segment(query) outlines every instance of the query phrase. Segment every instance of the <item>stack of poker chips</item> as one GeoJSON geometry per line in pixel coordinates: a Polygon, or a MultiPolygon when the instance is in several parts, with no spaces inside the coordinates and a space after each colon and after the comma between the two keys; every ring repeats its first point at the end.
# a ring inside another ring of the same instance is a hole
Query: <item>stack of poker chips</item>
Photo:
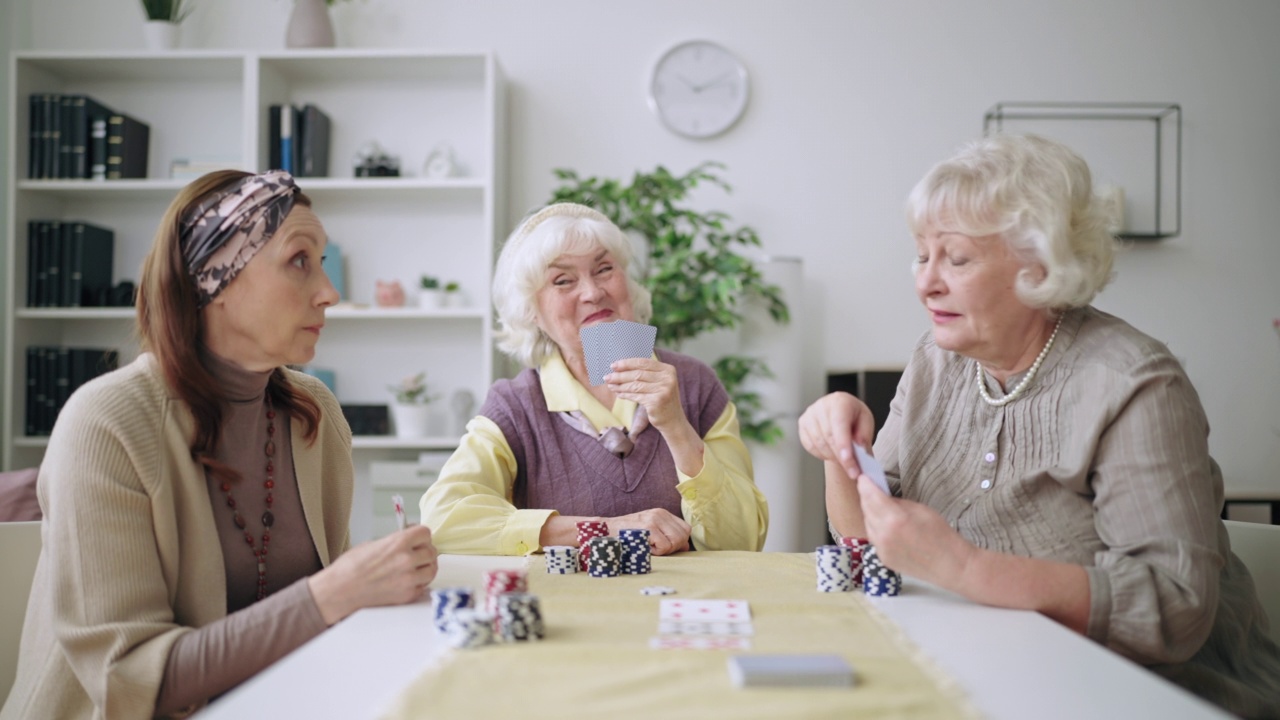
{"type": "Polygon", "coordinates": [[[621,572],[625,574],[647,574],[651,572],[652,568],[650,544],[650,531],[646,529],[620,529],[619,535],[622,551],[621,572]]]}
{"type": "Polygon", "coordinates": [[[863,559],[863,588],[866,595],[871,596],[898,596],[902,586],[902,578],[900,574],[884,565],[879,558],[874,546],[869,544],[864,550],[863,559]]]}
{"type": "Polygon", "coordinates": [[[606,536],[589,538],[583,548],[582,555],[586,557],[586,567],[590,577],[615,577],[619,575],[621,568],[622,546],[618,539],[606,536]]]}
{"type": "Polygon", "coordinates": [[[579,549],[571,546],[548,546],[544,548],[547,572],[551,574],[573,574],[578,572],[579,562],[579,549]]]}
{"type": "Polygon", "coordinates": [[[447,644],[455,648],[474,648],[489,644],[494,641],[494,619],[492,615],[481,612],[473,608],[460,608],[453,611],[449,616],[442,630],[447,644]]]}
{"type": "Polygon", "coordinates": [[[578,545],[582,549],[579,556],[579,570],[584,571],[588,569],[587,562],[586,544],[591,538],[608,536],[608,526],[606,522],[602,521],[581,521],[576,523],[578,545]]]}
{"type": "Polygon", "coordinates": [[[484,573],[484,584],[486,595],[485,611],[491,615],[496,614],[497,599],[501,594],[511,592],[527,592],[527,577],[524,570],[492,570],[484,573]]]}
{"type": "Polygon", "coordinates": [[[449,588],[433,589],[430,594],[434,612],[434,623],[437,629],[443,632],[454,613],[459,610],[473,608],[473,597],[470,588],[455,587],[449,588]]]}
{"type": "Polygon", "coordinates": [[[523,592],[508,592],[497,596],[496,633],[499,640],[507,642],[538,640],[544,638],[544,626],[538,596],[523,592]]]}
{"type": "Polygon", "coordinates": [[[852,552],[851,562],[852,574],[852,580],[856,587],[861,587],[863,583],[863,560],[865,548],[870,547],[870,542],[867,538],[842,537],[838,539],[840,545],[851,548],[852,552]]]}
{"type": "Polygon", "coordinates": [[[852,548],[841,545],[823,545],[817,547],[815,553],[817,577],[817,590],[824,592],[846,592],[851,591],[856,587],[851,567],[852,548]]]}

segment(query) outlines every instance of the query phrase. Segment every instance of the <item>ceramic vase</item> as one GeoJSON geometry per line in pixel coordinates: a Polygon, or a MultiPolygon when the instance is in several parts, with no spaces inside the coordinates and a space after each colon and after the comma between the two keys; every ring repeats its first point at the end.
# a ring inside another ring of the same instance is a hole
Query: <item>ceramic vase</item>
{"type": "Polygon", "coordinates": [[[286,32],[285,45],[289,48],[314,48],[333,47],[335,43],[334,30],[328,8],[324,0],[294,0],[294,5],[290,15],[286,32]]]}

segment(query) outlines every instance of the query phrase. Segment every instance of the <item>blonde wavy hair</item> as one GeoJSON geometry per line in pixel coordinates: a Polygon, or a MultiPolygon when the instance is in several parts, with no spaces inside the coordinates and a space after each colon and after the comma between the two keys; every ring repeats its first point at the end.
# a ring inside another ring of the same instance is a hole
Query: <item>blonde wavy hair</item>
{"type": "Polygon", "coordinates": [[[620,271],[625,275],[635,322],[647,323],[652,315],[651,294],[632,276],[631,267],[634,256],[630,239],[608,218],[592,208],[572,203],[558,203],[546,207],[525,219],[505,242],[495,269],[493,288],[493,300],[500,324],[497,334],[498,348],[527,367],[539,367],[558,347],[539,326],[537,294],[546,285],[546,269],[559,257],[566,254],[583,254],[600,246],[611,254],[620,271]]]}
{"type": "Polygon", "coordinates": [[[1090,171],[1084,159],[1063,144],[1037,135],[999,134],[963,145],[954,156],[934,166],[911,191],[906,208],[908,225],[916,236],[930,228],[960,233],[973,237],[998,235],[1027,266],[1020,272],[1015,285],[1016,295],[1029,307],[1062,310],[1088,305],[1111,279],[1117,241],[1109,231],[1103,201],[1094,195],[1090,171]],[[1036,266],[1044,270],[1042,279],[1036,266]]]}

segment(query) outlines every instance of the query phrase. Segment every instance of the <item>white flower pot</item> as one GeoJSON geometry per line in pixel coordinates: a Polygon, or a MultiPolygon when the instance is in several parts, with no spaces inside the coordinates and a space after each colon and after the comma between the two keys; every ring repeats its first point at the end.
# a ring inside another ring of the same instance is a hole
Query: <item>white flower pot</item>
{"type": "Polygon", "coordinates": [[[460,308],[466,306],[466,302],[461,290],[444,293],[444,306],[452,308],[460,308]]]}
{"type": "Polygon", "coordinates": [[[391,407],[394,429],[396,437],[404,439],[421,438],[428,436],[429,417],[429,406],[424,404],[409,404],[393,403],[391,407]]]}
{"type": "Polygon", "coordinates": [[[418,303],[420,308],[425,309],[433,309],[445,306],[445,295],[440,289],[420,289],[418,295],[418,303]]]}
{"type": "Polygon", "coordinates": [[[286,32],[285,45],[289,48],[308,48],[333,47],[335,43],[334,30],[327,6],[324,0],[294,0],[294,6],[290,15],[286,32]]]}
{"type": "Polygon", "coordinates": [[[176,46],[178,28],[177,24],[164,20],[150,20],[145,22],[143,30],[147,48],[151,50],[170,50],[176,46]]]}

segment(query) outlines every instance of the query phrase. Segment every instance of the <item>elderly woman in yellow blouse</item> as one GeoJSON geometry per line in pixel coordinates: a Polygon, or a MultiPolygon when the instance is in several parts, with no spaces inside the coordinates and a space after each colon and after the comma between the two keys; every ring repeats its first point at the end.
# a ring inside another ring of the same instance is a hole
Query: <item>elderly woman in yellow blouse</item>
{"type": "Polygon", "coordinates": [[[915,284],[933,327],[917,344],[874,448],[895,494],[888,497],[859,472],[851,444],[870,445],[874,422],[865,405],[844,393],[823,397],[799,421],[803,445],[825,463],[828,514],[836,533],[870,538],[887,566],[991,605],[1035,610],[1243,716],[1280,717],[1280,651],[1265,635],[1266,621],[1245,566],[1233,555],[1219,514],[1223,503],[1222,478],[1207,446],[1208,425],[1198,397],[1180,364],[1164,345],[1089,304],[1111,275],[1113,249],[1084,160],[1062,145],[1039,137],[1003,135],[973,143],[931,170],[910,195],[908,215],[916,246],[915,284]]]}
{"type": "Polygon", "coordinates": [[[432,528],[436,546],[445,553],[528,554],[550,545],[575,545],[578,520],[605,520],[612,535],[622,528],[649,529],[654,553],[666,554],[687,549],[759,550],[763,546],[768,520],[766,500],[754,485],[749,454],[740,438],[735,408],[711,369],[693,358],[659,349],[653,357],[617,361],[601,386],[591,386],[579,334],[583,327],[619,320],[646,322],[651,315],[650,294],[627,273],[632,257],[630,241],[607,217],[585,206],[564,203],[548,206],[525,220],[506,242],[494,275],[494,301],[501,324],[500,347],[527,367],[514,379],[495,382],[478,416],[470,422],[460,446],[421,500],[422,522],[432,528]]]}

